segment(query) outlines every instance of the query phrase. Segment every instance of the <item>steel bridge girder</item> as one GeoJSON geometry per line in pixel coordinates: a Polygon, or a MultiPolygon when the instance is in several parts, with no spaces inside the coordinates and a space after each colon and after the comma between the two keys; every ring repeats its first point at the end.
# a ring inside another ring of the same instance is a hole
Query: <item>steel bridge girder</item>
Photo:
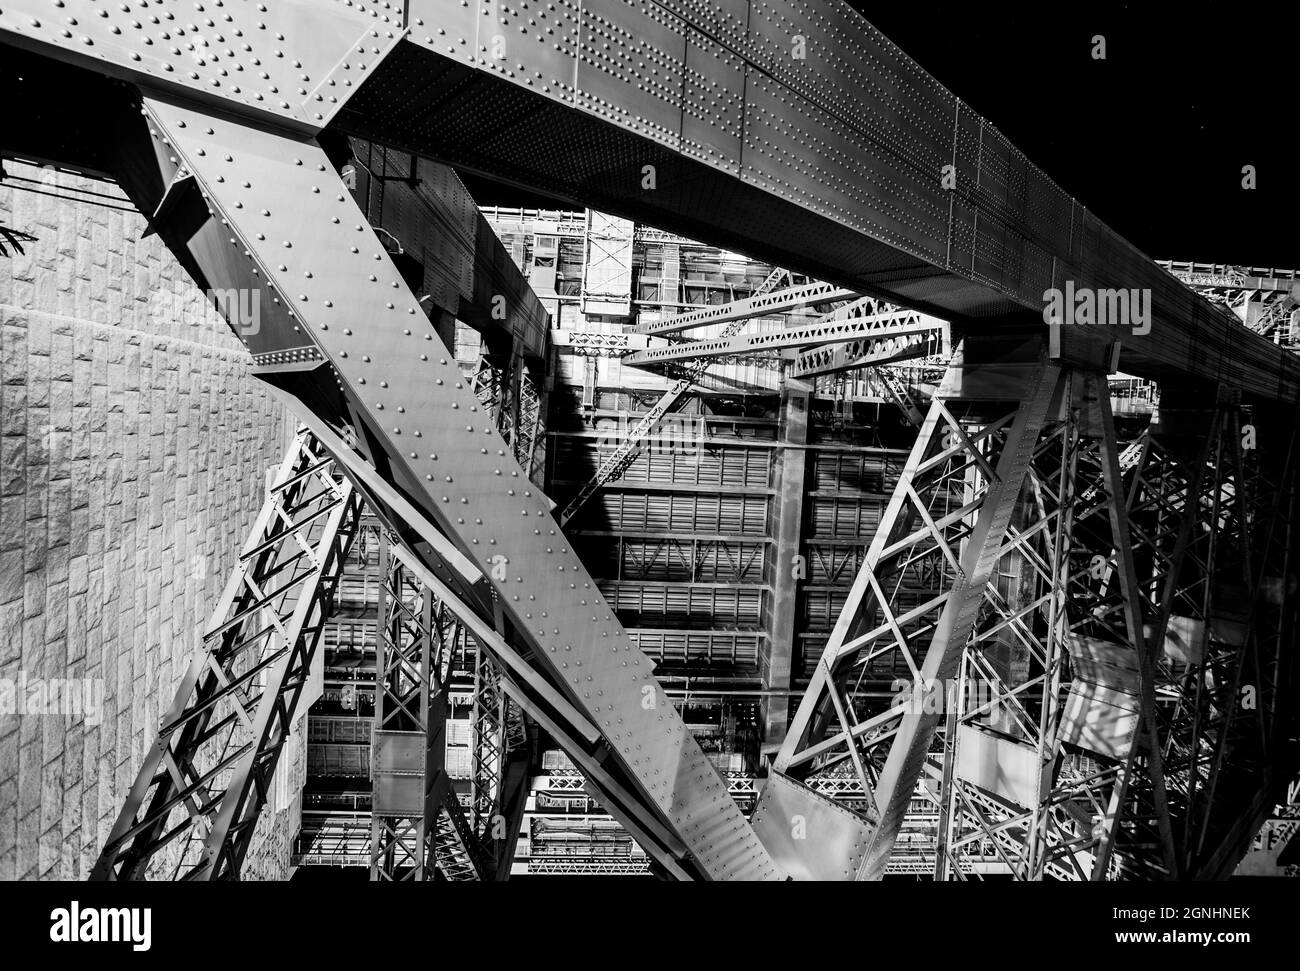
{"type": "Polygon", "coordinates": [[[329,383],[338,389],[403,481],[417,489],[422,510],[478,562],[513,622],[563,689],[602,730],[649,805],[683,837],[703,871],[717,877],[776,877],[778,872],[654,678],[650,662],[631,643],[535,489],[513,458],[375,236],[318,146],[149,98],[146,103],[155,138],[193,176],[213,212],[230,229],[229,255],[209,264],[224,272],[243,265],[246,285],[266,285],[266,304],[285,308],[276,333],[262,336],[285,345],[294,336],[312,360],[329,361],[329,383]],[[352,328],[366,320],[364,336],[352,328]]]}

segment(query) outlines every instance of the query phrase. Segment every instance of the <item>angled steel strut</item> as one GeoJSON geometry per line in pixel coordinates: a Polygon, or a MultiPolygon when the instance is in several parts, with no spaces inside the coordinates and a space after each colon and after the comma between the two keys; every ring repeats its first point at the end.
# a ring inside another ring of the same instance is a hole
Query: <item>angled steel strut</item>
{"type": "Polygon", "coordinates": [[[819,282],[803,284],[779,290],[772,289],[782,281],[775,269],[750,297],[714,307],[677,314],[656,321],[638,325],[633,329],[634,333],[661,335],[672,334],[699,327],[744,319],[748,320],[787,312],[818,303],[855,298],[859,295],[852,291],[819,282]]]}
{"type": "MultiPolygon", "coordinates": [[[[970,432],[944,401],[945,391],[937,395],[812,679],[774,763],[774,777],[784,780],[782,811],[799,802],[813,812],[824,802],[797,781],[838,765],[851,764],[867,795],[867,810],[861,817],[849,862],[824,875],[877,877],[882,873],[942,717],[933,706],[893,707],[872,714],[855,710],[852,697],[863,679],[901,676],[926,688],[955,680],[967,642],[984,603],[984,589],[998,558],[1050,402],[1057,393],[1061,368],[1031,346],[1029,359],[1019,366],[1019,400],[988,405],[989,416],[970,432]]],[[[753,819],[762,837],[774,839],[781,815],[767,813],[767,790],[753,819]]],[[[962,358],[957,357],[944,384],[949,398],[961,384],[962,358]]]]}
{"type": "MultiPolygon", "coordinates": [[[[280,386],[296,405],[336,429],[347,426],[381,472],[481,570],[513,629],[527,644],[544,675],[603,732],[615,772],[649,815],[681,840],[687,871],[719,878],[776,877],[779,873],[656,681],[649,660],[631,643],[535,489],[448,353],[322,150],[310,142],[159,100],[145,99],[149,136],[163,186],[176,183],[178,172],[211,214],[182,236],[164,223],[160,231],[210,283],[263,290],[261,329],[247,338],[260,373],[280,386]]],[[[149,182],[135,182],[137,196],[148,197],[149,182]]]]}
{"type": "MultiPolygon", "coordinates": [[[[945,728],[941,827],[936,877],[958,876],[970,868],[965,853],[991,841],[1010,872],[1020,879],[1100,879],[1117,821],[1112,806],[1121,804],[1140,746],[1153,751],[1151,678],[1140,679],[1144,640],[1131,528],[1125,512],[1122,476],[1105,379],[1093,370],[1067,371],[1063,391],[1069,406],[1043,429],[1031,467],[1028,488],[1009,527],[1000,583],[985,590],[989,618],[972,636],[963,659],[965,671],[945,728]]],[[[1167,827],[1155,836],[1156,866],[1171,866],[1172,850],[1167,827]]],[[[1159,763],[1149,762],[1161,815],[1168,817],[1159,763]]]]}
{"type": "Polygon", "coordinates": [[[346,557],[357,528],[360,501],[331,458],[309,435],[300,434],[282,463],[205,634],[92,873],[92,879],[136,879],[148,876],[205,879],[237,878],[282,748],[290,731],[316,646],[346,557]]]}

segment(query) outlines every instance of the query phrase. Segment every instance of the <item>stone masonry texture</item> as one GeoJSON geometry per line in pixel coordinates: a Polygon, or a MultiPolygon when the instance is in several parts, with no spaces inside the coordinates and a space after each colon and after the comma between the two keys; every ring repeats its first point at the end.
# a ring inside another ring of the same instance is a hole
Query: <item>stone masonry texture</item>
{"type": "MultiPolygon", "coordinates": [[[[291,418],[251,374],[249,354],[157,237],[143,238],[146,223],[123,201],[72,201],[30,191],[34,188],[64,196],[81,189],[121,197],[115,186],[6,160],[7,179],[0,183],[0,224],[37,237],[0,258],[0,678],[91,678],[103,686],[102,717],[0,714],[0,879],[85,879],[136,774],[262,502],[265,470],[278,464],[292,432],[291,418]]],[[[267,819],[258,829],[287,830],[284,821],[267,819]]],[[[260,862],[266,876],[285,875],[260,862]]]]}

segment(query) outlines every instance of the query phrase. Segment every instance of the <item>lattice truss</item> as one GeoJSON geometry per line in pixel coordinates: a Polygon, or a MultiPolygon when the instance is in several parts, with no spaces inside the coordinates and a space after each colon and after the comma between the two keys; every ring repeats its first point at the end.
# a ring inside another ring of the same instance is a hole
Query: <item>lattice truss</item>
{"type": "MultiPolygon", "coordinates": [[[[915,684],[924,689],[955,678],[959,651],[943,651],[948,638],[963,644],[967,633],[951,629],[956,620],[970,630],[980,603],[964,591],[967,586],[981,587],[993,564],[996,547],[980,557],[979,564],[963,563],[960,556],[976,531],[988,531],[987,515],[995,512],[1005,528],[1019,491],[1006,485],[1008,478],[1023,479],[1028,456],[1023,440],[1036,432],[1041,416],[1030,429],[1016,407],[972,426],[936,397],[818,667],[774,767],[797,778],[816,777],[850,762],[868,797],[864,816],[876,827],[892,826],[891,845],[937,726],[937,714],[908,714],[890,699],[870,698],[884,685],[915,684]],[[889,764],[891,758],[906,751],[910,765],[889,764]],[[1015,432],[1017,444],[1007,453],[1008,436],[1015,432]],[[1000,469],[1005,457],[1021,469],[1000,469]],[[983,575],[969,576],[972,565],[983,575]]],[[[1037,399],[1045,399],[1053,391],[1040,383],[1037,399]]],[[[1045,410],[1046,401],[1033,401],[1038,412],[1045,410]]]]}
{"type": "Polygon", "coordinates": [[[508,827],[518,827],[518,814],[504,803],[515,791],[502,785],[510,756],[527,746],[527,725],[523,712],[502,690],[499,668],[460,619],[469,606],[441,599],[424,581],[422,571],[373,515],[328,452],[308,431],[299,433],[269,484],[266,499],[207,630],[94,870],[93,879],[238,879],[292,726],[303,714],[300,704],[320,635],[330,617],[337,587],[355,543],[378,539],[381,583],[376,660],[375,804],[367,840],[372,880],[477,879],[497,875],[512,846],[508,827]],[[464,807],[443,766],[451,658],[474,657],[473,774],[464,807]]]}
{"type": "Polygon", "coordinates": [[[476,398],[494,420],[503,437],[512,448],[517,461],[528,476],[539,484],[545,464],[545,400],[539,378],[520,355],[498,355],[484,352],[479,358],[468,377],[476,398]]]}
{"type": "Polygon", "coordinates": [[[979,847],[978,860],[991,848],[1010,871],[1019,877],[1091,878],[1114,822],[1113,802],[1121,799],[1140,737],[1151,728],[1142,701],[1142,637],[1130,543],[1121,514],[1123,458],[1132,463],[1134,450],[1118,455],[1105,382],[1100,376],[1076,371],[1063,373],[1059,388],[1069,403],[1064,415],[1043,425],[1017,506],[999,553],[998,577],[984,589],[983,614],[961,658],[960,689],[953,693],[944,732],[938,875],[965,876],[967,847],[979,847]]]}
{"type": "Polygon", "coordinates": [[[1295,270],[1160,261],[1160,265],[1207,299],[1230,310],[1250,329],[1287,348],[1295,348],[1300,342],[1300,292],[1295,270]]]}
{"type": "Polygon", "coordinates": [[[272,479],[263,505],[209,624],[94,869],[93,879],[224,879],[237,878],[308,679],[312,658],[358,523],[361,502],[332,459],[309,435],[299,434],[272,479]]]}
{"type": "Polygon", "coordinates": [[[1283,730],[1278,700],[1290,614],[1285,608],[1294,468],[1289,441],[1266,453],[1242,446],[1253,434],[1235,403],[1190,412],[1176,429],[1169,417],[1120,451],[1103,374],[1046,364],[1020,400],[999,410],[951,396],[937,396],[775,766],[784,777],[811,784],[852,773],[866,793],[853,807],[874,831],[857,876],[879,877],[894,848],[913,787],[940,807],[935,876],[964,878],[997,867],[1028,879],[1164,878],[1215,873],[1249,833],[1242,831],[1283,730]]]}
{"type": "MultiPolygon", "coordinates": [[[[1170,451],[1154,457],[1175,483],[1185,483],[1178,534],[1155,532],[1152,579],[1143,588],[1151,594],[1145,608],[1165,632],[1163,650],[1155,651],[1154,679],[1161,759],[1168,784],[1177,873],[1192,878],[1224,877],[1257,811],[1261,780],[1269,780],[1285,733],[1283,687],[1287,677],[1286,647],[1293,634],[1293,590],[1289,589],[1295,494],[1294,423],[1258,429],[1243,408],[1231,401],[1219,405],[1194,466],[1188,471],[1170,451]],[[1279,439],[1261,448],[1258,437],[1267,434],[1279,439]]],[[[1165,499],[1151,484],[1147,461],[1128,501],[1135,524],[1140,521],[1142,498],[1151,506],[1165,499]]]]}
{"type": "MultiPolygon", "coordinates": [[[[717,360],[705,358],[697,361],[688,366],[615,448],[612,453],[604,458],[591,478],[580,489],[560,513],[560,524],[565,525],[606,482],[619,478],[631,466],[641,451],[645,440],[658,426],[662,419],[684,403],[684,396],[717,360]]],[[[765,296],[781,283],[792,280],[788,271],[775,267],[754,292],[753,297],[765,296]]],[[[721,337],[725,339],[735,336],[753,318],[745,315],[729,321],[723,329],[721,337]]]]}
{"type": "Polygon", "coordinates": [[[486,651],[478,649],[476,653],[474,702],[472,726],[472,770],[473,782],[472,817],[473,831],[480,842],[487,844],[504,839],[507,818],[502,811],[504,777],[510,752],[522,752],[527,743],[527,727],[523,712],[503,689],[500,667],[486,651]]]}
{"type": "Polygon", "coordinates": [[[820,283],[796,285],[789,270],[774,268],[749,298],[643,325],[646,332],[673,331],[715,323],[724,324],[719,334],[706,340],[679,340],[664,349],[627,356],[627,363],[649,363],[654,354],[671,358],[666,368],[675,381],[629,431],[626,437],[608,454],[560,513],[561,525],[568,523],[605,484],[620,477],[635,461],[646,441],[667,415],[681,408],[688,392],[699,384],[711,367],[729,362],[786,370],[795,377],[834,376],[817,381],[834,392],[847,381],[846,373],[877,365],[883,391],[897,402],[909,419],[919,422],[921,416],[906,382],[885,363],[896,359],[939,355],[948,340],[942,322],[911,311],[900,310],[873,297],[863,297],[820,283]],[[741,330],[769,315],[820,301],[833,305],[810,326],[786,330],[770,329],[740,338],[741,330]],[[781,353],[762,353],[773,340],[789,347],[817,345],[801,352],[791,365],[781,353]],[[858,329],[864,332],[846,342],[858,329]]]}
{"type": "Polygon", "coordinates": [[[371,878],[375,880],[420,880],[432,878],[434,869],[448,881],[479,879],[487,873],[487,863],[444,766],[449,662],[460,640],[468,635],[454,612],[420,581],[404,551],[386,541],[381,546],[381,578],[375,726],[375,790],[371,831],[371,878]]]}

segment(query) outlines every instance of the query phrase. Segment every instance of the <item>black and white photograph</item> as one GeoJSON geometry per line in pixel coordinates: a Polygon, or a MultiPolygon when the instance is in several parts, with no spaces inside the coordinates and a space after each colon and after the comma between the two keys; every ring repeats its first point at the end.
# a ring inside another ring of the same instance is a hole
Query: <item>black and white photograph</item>
{"type": "Polygon", "coordinates": [[[396,956],[432,940],[521,947],[577,932],[564,915],[664,947],[704,934],[752,944],[810,919],[908,939],[941,956],[975,926],[1011,919],[1004,940],[1122,951],[1140,944],[1283,949],[1300,857],[1300,131],[1296,114],[1300,11],[1214,2],[885,4],[826,0],[0,0],[0,931],[8,941],[90,960],[234,959],[255,925],[279,955],[330,954],[402,909],[396,956]]]}

